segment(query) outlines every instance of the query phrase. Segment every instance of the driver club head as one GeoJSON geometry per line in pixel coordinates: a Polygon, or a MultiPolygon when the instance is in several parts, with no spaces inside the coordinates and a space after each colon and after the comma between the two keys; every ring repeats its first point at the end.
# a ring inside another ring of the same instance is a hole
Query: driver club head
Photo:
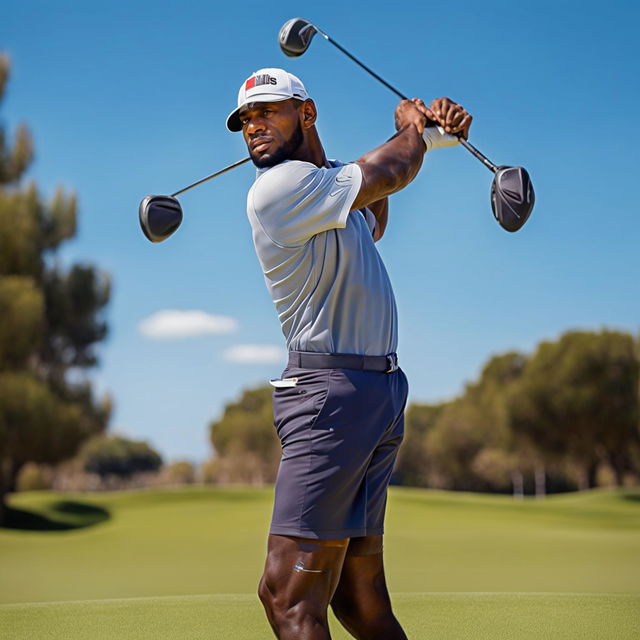
{"type": "Polygon", "coordinates": [[[535,201],[535,193],[528,172],[522,167],[512,167],[504,166],[499,168],[494,177],[491,189],[491,205],[494,216],[502,228],[511,232],[519,230],[526,222],[533,208],[535,201]]]}
{"type": "Polygon", "coordinates": [[[152,242],[157,243],[163,241],[173,234],[180,225],[182,221],[183,217],[181,206],[177,199],[172,196],[151,195],[145,197],[141,202],[139,206],[139,219],[142,230],[146,237],[152,242]]]}
{"type": "Polygon", "coordinates": [[[280,30],[278,37],[279,44],[283,52],[290,57],[297,57],[306,52],[314,35],[318,32],[317,28],[307,20],[300,18],[294,18],[287,21],[280,30]]]}

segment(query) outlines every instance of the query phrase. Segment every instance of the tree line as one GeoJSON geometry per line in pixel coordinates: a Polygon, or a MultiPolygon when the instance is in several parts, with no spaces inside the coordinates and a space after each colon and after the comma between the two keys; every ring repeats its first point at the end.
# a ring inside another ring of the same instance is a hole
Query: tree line
{"type": "Polygon", "coordinates": [[[407,433],[397,466],[397,480],[404,484],[449,489],[543,494],[549,491],[591,488],[604,482],[608,484],[638,483],[640,471],[640,418],[639,407],[638,342],[632,335],[621,331],[568,331],[554,341],[542,341],[531,355],[511,352],[493,357],[484,366],[478,380],[467,385],[460,396],[443,404],[410,406],[406,415],[407,433]]]}
{"type": "MultiPolygon", "coordinates": [[[[510,352],[489,358],[476,381],[468,383],[460,395],[446,402],[435,404],[411,403],[405,415],[405,438],[395,467],[394,480],[396,484],[456,490],[542,494],[553,492],[589,488],[602,484],[636,484],[640,481],[639,343],[630,333],[604,329],[600,331],[568,331],[555,340],[541,342],[532,354],[510,352]]],[[[227,405],[221,418],[210,423],[210,438],[217,455],[211,462],[212,471],[222,481],[249,482],[273,482],[281,450],[272,423],[270,387],[246,390],[238,400],[227,405]]]]}

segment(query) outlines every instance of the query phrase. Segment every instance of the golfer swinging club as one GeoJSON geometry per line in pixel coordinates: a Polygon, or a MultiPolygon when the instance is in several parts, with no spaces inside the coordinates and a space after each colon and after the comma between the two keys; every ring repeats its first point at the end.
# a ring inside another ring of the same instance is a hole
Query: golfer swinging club
{"type": "Polygon", "coordinates": [[[240,87],[237,107],[226,120],[229,131],[242,131],[258,175],[248,194],[247,209],[257,255],[286,337],[289,359],[280,379],[272,381],[274,422],[282,447],[265,568],[258,592],[275,635],[282,640],[329,640],[328,605],[351,635],[362,640],[401,640],[407,637],[392,611],[383,568],[383,527],[387,488],[404,430],[403,416],[409,384],[397,361],[397,315],[394,295],[385,267],[374,243],[382,238],[388,219],[388,196],[401,190],[419,173],[425,151],[459,143],[455,133],[467,137],[472,118],[461,106],[444,97],[433,101],[429,108],[419,99],[401,101],[395,111],[396,135],[351,164],[327,159],[316,128],[317,110],[300,79],[282,69],[266,68],[253,73],[240,87]],[[425,128],[427,118],[442,126],[425,128]]]}

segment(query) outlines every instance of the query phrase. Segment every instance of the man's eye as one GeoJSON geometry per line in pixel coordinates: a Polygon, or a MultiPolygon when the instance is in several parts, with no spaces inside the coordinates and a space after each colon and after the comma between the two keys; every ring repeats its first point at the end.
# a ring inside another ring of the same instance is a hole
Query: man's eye
{"type": "Polygon", "coordinates": [[[264,111],[263,109],[263,115],[269,115],[273,113],[273,111],[269,109],[265,109],[264,111]]]}

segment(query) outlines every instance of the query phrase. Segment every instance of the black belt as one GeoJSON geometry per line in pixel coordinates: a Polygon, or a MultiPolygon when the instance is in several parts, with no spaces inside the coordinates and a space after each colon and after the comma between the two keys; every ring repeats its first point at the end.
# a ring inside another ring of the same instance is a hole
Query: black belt
{"type": "Polygon", "coordinates": [[[313,352],[293,351],[289,351],[289,357],[288,364],[292,367],[316,369],[329,368],[343,368],[361,370],[366,370],[390,373],[398,369],[398,358],[396,352],[383,356],[372,356],[353,354],[332,354],[313,352]]]}

